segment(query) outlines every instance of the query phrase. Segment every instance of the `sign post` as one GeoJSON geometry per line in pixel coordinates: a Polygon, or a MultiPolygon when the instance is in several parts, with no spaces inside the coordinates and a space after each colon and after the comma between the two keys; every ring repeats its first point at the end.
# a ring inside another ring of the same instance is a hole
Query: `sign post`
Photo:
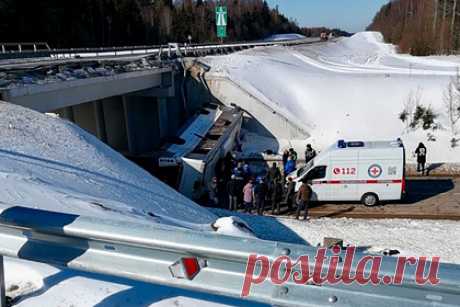
{"type": "Polygon", "coordinates": [[[222,40],[227,37],[227,28],[228,14],[227,7],[223,6],[220,6],[216,7],[216,19],[217,33],[217,37],[221,39],[222,40]]]}

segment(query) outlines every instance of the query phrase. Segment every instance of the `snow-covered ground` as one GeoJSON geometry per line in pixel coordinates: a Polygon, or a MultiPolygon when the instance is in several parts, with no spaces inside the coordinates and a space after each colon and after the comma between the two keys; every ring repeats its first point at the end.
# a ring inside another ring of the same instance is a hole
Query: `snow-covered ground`
{"type": "MultiPolygon", "coordinates": [[[[316,246],[323,243],[323,238],[330,237],[343,239],[345,245],[357,246],[364,252],[379,254],[386,249],[395,249],[405,256],[425,256],[429,257],[441,256],[442,262],[460,264],[460,256],[458,252],[460,248],[460,240],[456,240],[460,235],[460,223],[456,221],[430,220],[388,219],[354,219],[344,218],[334,219],[330,218],[312,219],[308,222],[295,220],[289,217],[268,217],[254,216],[238,213],[236,215],[246,222],[262,239],[280,241],[297,244],[305,244],[316,246]],[[286,227],[280,227],[280,223],[286,227]]],[[[223,210],[214,209],[215,213],[221,217],[232,213],[223,210]]]]}
{"type": "MultiPolygon", "coordinates": [[[[340,38],[331,42],[291,47],[262,47],[225,56],[207,57],[203,60],[212,67],[210,74],[227,76],[262,101],[271,104],[275,110],[289,118],[293,118],[312,127],[310,132],[311,138],[302,142],[298,149],[303,151],[305,143],[309,142],[319,149],[324,148],[340,139],[367,140],[402,138],[407,148],[413,151],[420,141],[428,146],[429,162],[460,162],[460,147],[452,148],[451,143],[453,135],[449,128],[443,97],[450,81],[455,77],[460,66],[458,57],[419,57],[397,54],[395,46],[383,43],[381,34],[373,32],[363,32],[348,38],[340,38]],[[431,107],[438,116],[437,121],[441,128],[436,130],[408,129],[399,117],[409,97],[420,96],[418,103],[426,107],[431,107]]],[[[250,137],[251,149],[258,141],[250,137]]],[[[409,154],[409,160],[413,162],[413,156],[409,154]]]]}
{"type": "Polygon", "coordinates": [[[11,104],[0,103],[0,201],[3,205],[20,206],[84,215],[115,219],[165,223],[200,229],[209,229],[209,224],[215,221],[215,215],[195,204],[149,174],[72,123],[11,104]]]}
{"type": "Polygon", "coordinates": [[[45,306],[54,307],[141,307],[199,306],[206,307],[239,306],[262,306],[262,305],[244,302],[239,300],[190,291],[132,281],[103,275],[77,272],[70,270],[61,270],[52,266],[12,259],[7,259],[5,265],[7,295],[14,297],[21,295],[22,299],[16,302],[13,306],[22,307],[41,307],[45,306]]]}
{"type": "Polygon", "coordinates": [[[442,262],[460,264],[460,256],[458,252],[460,245],[460,224],[455,221],[411,220],[404,219],[374,220],[346,219],[348,218],[334,219],[325,218],[311,220],[307,223],[286,218],[279,218],[278,220],[312,245],[322,244],[323,237],[344,238],[344,244],[360,247],[365,252],[381,254],[384,249],[396,249],[404,256],[425,256],[429,257],[440,256],[442,262]]]}

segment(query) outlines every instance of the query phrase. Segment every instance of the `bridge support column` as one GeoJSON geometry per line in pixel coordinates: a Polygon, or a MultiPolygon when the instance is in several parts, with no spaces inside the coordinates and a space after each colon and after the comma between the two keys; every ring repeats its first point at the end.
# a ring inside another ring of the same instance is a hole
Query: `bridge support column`
{"type": "Polygon", "coordinates": [[[96,136],[97,136],[97,132],[96,115],[95,108],[93,102],[89,102],[87,103],[80,104],[72,107],[73,111],[73,116],[74,122],[80,127],[84,129],[88,132],[96,136]]]}
{"type": "Polygon", "coordinates": [[[129,153],[132,155],[139,155],[153,152],[161,146],[161,138],[159,120],[159,109],[157,99],[135,96],[130,96],[128,95],[123,97],[123,104],[124,108],[127,132],[129,153]]]}
{"type": "MultiPolygon", "coordinates": [[[[157,101],[158,109],[158,118],[160,134],[160,138],[163,139],[169,136],[170,135],[169,118],[170,114],[168,114],[168,98],[158,98],[158,103],[157,101]]],[[[173,114],[177,117],[179,115],[177,114],[173,114]]]]}
{"type": "Polygon", "coordinates": [[[67,107],[62,109],[61,108],[61,112],[59,112],[61,116],[62,117],[72,122],[74,122],[74,117],[73,108],[71,107],[67,107]]]}
{"type": "Polygon", "coordinates": [[[116,150],[120,152],[129,152],[127,131],[123,101],[121,97],[117,96],[118,97],[107,98],[102,101],[102,108],[104,116],[105,127],[106,135],[106,143],[111,147],[116,150]]]}
{"type": "Polygon", "coordinates": [[[105,121],[103,108],[102,101],[95,101],[93,104],[95,116],[96,131],[96,135],[99,139],[105,143],[107,143],[107,135],[105,121]]]}

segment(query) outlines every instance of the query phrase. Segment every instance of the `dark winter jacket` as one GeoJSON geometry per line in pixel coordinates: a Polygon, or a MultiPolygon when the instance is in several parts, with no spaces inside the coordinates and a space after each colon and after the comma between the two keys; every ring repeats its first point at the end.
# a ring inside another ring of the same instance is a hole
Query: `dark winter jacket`
{"type": "Polygon", "coordinates": [[[240,190],[240,186],[236,179],[231,179],[227,184],[227,191],[230,196],[237,196],[241,193],[242,189],[242,187],[240,190]]]}
{"type": "Polygon", "coordinates": [[[295,196],[295,189],[296,183],[293,181],[292,181],[288,183],[286,194],[285,202],[293,201],[293,197],[295,196]]]}
{"type": "Polygon", "coordinates": [[[263,182],[261,183],[257,183],[255,187],[254,188],[254,194],[256,197],[257,198],[261,199],[265,199],[267,195],[268,189],[267,185],[263,182]]]}
{"type": "Polygon", "coordinates": [[[302,200],[300,201],[306,202],[310,200],[311,194],[311,188],[308,184],[304,183],[303,183],[300,188],[298,192],[297,200],[302,200]]]}
{"type": "Polygon", "coordinates": [[[427,150],[425,146],[423,145],[419,145],[415,152],[417,156],[417,162],[420,163],[426,163],[427,150]]]}
{"type": "Polygon", "coordinates": [[[269,169],[268,174],[268,179],[270,183],[274,183],[272,182],[277,181],[281,180],[281,173],[278,167],[273,167],[273,166],[269,169]]]}
{"type": "Polygon", "coordinates": [[[294,171],[295,171],[296,165],[295,167],[295,162],[292,160],[288,160],[285,166],[284,171],[285,175],[288,175],[294,171]]]}
{"type": "Polygon", "coordinates": [[[307,163],[316,157],[316,151],[313,149],[307,149],[305,152],[305,159],[306,163],[307,163]]]}
{"type": "Polygon", "coordinates": [[[282,158],[283,162],[283,166],[285,166],[288,160],[289,154],[289,152],[284,152],[282,158]]]}
{"type": "Polygon", "coordinates": [[[283,187],[281,183],[281,181],[275,181],[273,185],[273,187],[271,193],[271,199],[274,201],[280,201],[282,198],[283,191],[283,187]]]}

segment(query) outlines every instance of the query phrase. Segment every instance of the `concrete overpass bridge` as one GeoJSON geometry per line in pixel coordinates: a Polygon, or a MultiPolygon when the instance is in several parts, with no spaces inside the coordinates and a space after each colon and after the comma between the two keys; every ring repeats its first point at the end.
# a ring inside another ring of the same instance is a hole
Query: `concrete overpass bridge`
{"type": "MultiPolygon", "coordinates": [[[[86,78],[80,79],[69,76],[68,80],[52,79],[34,79],[33,83],[22,83],[11,86],[0,88],[0,100],[20,105],[41,112],[48,112],[57,113],[95,135],[113,148],[128,156],[144,155],[159,148],[163,139],[173,136],[173,132],[178,130],[180,126],[185,119],[182,100],[176,91],[181,89],[175,86],[176,80],[181,78],[182,74],[175,65],[166,65],[161,67],[102,75],[90,76],[86,78]]],[[[64,69],[60,66],[56,69],[64,69]]],[[[9,71],[10,77],[13,72],[9,71]]]]}
{"type": "Polygon", "coordinates": [[[249,48],[264,46],[309,44],[318,41],[317,39],[280,42],[251,42],[215,45],[194,45],[188,46],[176,44],[161,46],[148,46],[113,48],[46,50],[35,49],[31,50],[7,51],[0,49],[0,100],[16,104],[42,112],[56,113],[91,133],[110,146],[133,160],[153,157],[168,143],[180,134],[186,122],[195,114],[211,103],[223,104],[205,84],[193,77],[193,73],[189,72],[182,58],[203,56],[210,54],[225,54],[249,48]]]}

